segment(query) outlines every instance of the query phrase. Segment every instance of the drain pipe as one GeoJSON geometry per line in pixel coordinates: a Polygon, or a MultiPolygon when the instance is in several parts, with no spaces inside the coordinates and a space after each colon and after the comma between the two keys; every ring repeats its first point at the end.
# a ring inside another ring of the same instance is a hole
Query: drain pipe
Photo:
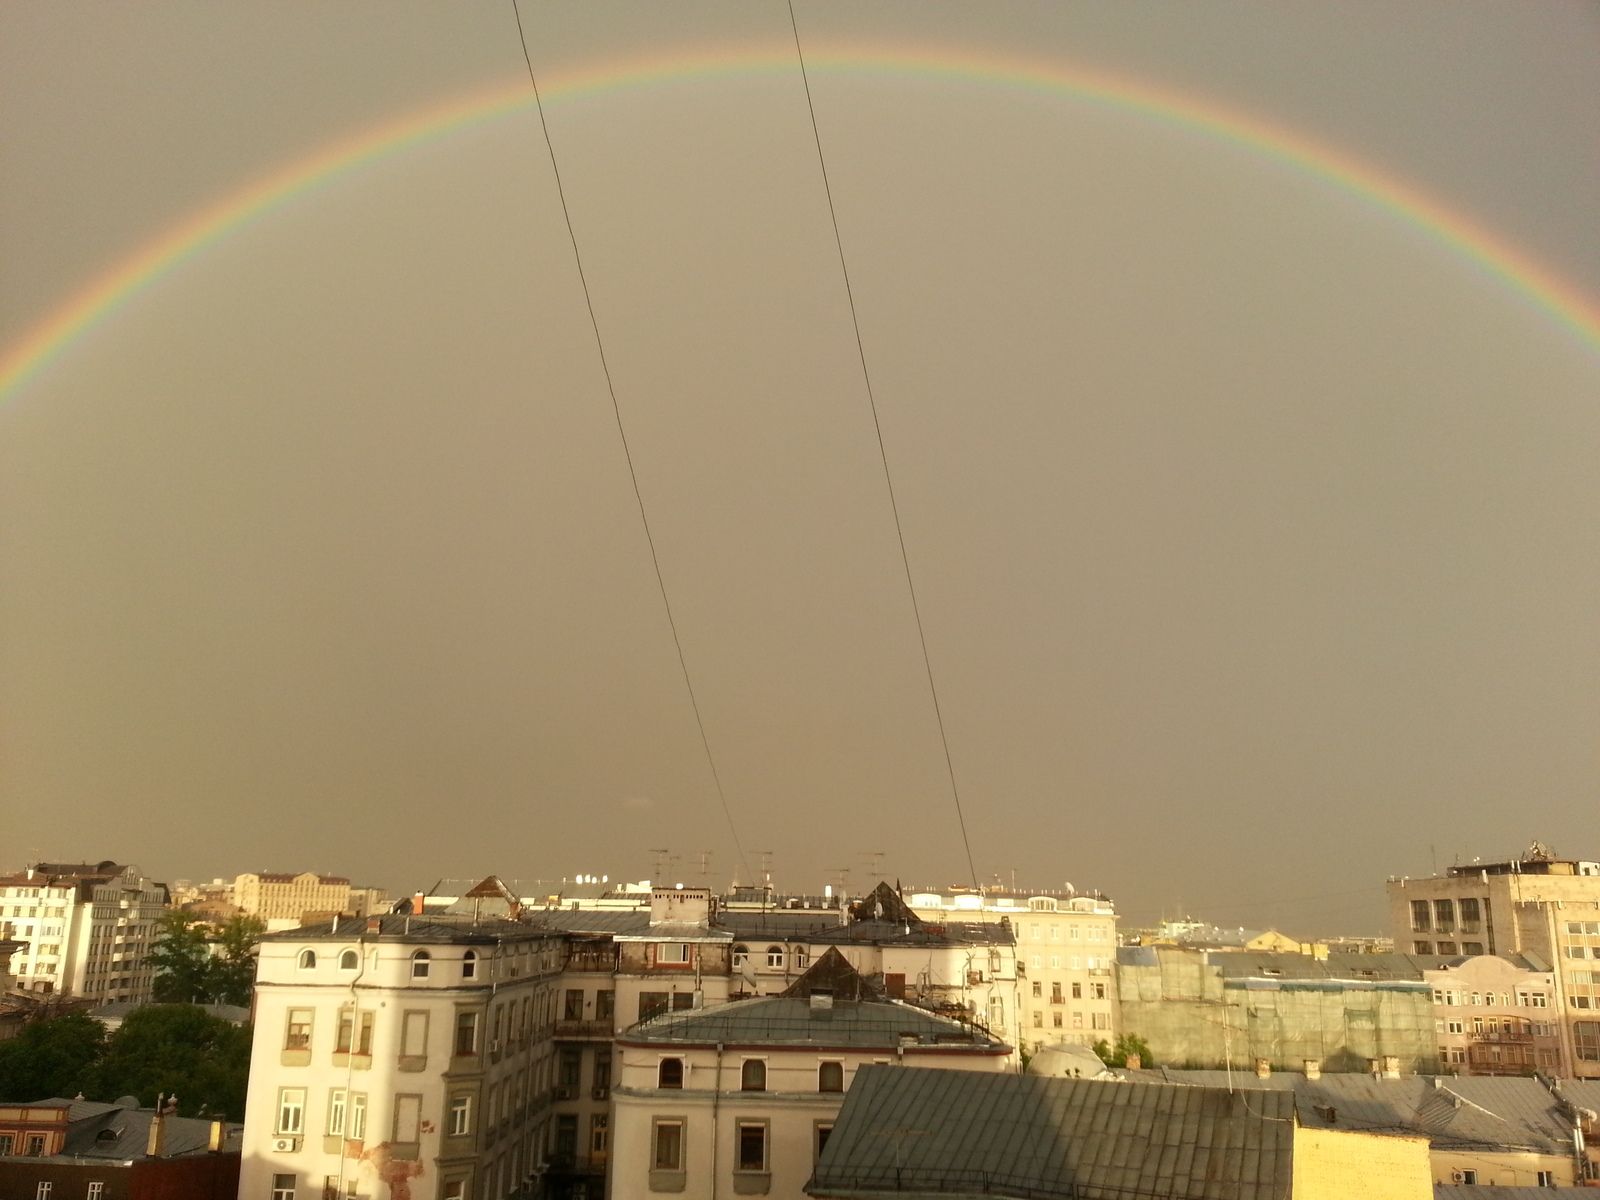
{"type": "Polygon", "coordinates": [[[720,1042],[716,1044],[716,1061],[713,1085],[711,1127],[711,1152],[710,1156],[711,1174],[709,1200],[716,1200],[718,1184],[718,1161],[719,1105],[723,1065],[724,1044],[720,1042]]]}

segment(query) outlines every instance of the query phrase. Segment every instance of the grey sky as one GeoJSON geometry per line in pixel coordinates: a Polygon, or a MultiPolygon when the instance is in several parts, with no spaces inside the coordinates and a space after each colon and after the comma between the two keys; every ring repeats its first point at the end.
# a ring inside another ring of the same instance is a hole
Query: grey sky
{"type": "MultiPolygon", "coordinates": [[[[1133,919],[1178,911],[1294,930],[1377,929],[1382,877],[1542,840],[1591,856],[1600,710],[1595,537],[1600,361],[1513,294],[1416,230],[1302,174],[1189,132],[1061,98],[933,81],[820,79],[818,113],[975,854],[983,875],[1105,888],[1133,919]]],[[[0,787],[6,863],[40,855],[129,858],[166,877],[316,866],[405,890],[441,875],[648,874],[655,847],[736,867],[686,704],[536,126],[519,119],[464,133],[343,180],[201,254],[95,333],[0,413],[0,787]]],[[[551,110],[551,126],[688,662],[744,846],[772,852],[780,885],[817,887],[873,850],[906,882],[959,882],[962,861],[797,75],[615,95],[551,110]]],[[[507,4],[12,4],[0,11],[0,332],[7,340],[150,236],[277,165],[397,114],[517,76],[522,60],[507,4]]],[[[1589,5],[1385,4],[799,4],[805,34],[1019,53],[1121,73],[1261,115],[1361,156],[1501,234],[1600,296],[1600,21],[1589,5]]],[[[667,48],[787,40],[781,4],[529,5],[523,13],[542,72],[667,48]]]]}

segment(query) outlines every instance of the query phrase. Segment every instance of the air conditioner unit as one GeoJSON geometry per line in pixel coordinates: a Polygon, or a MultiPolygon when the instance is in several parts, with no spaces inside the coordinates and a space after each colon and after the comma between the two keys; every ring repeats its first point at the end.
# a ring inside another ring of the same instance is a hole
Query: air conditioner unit
{"type": "Polygon", "coordinates": [[[570,1086],[558,1086],[555,1090],[555,1095],[557,1100],[576,1100],[577,1089],[570,1086]]]}
{"type": "Polygon", "coordinates": [[[300,1139],[296,1137],[278,1137],[273,1140],[273,1152],[278,1153],[293,1153],[298,1151],[300,1146],[300,1139]]]}
{"type": "Polygon", "coordinates": [[[600,1086],[592,1089],[592,1099],[598,1101],[606,1100],[609,1096],[609,1087],[600,1086]]]}
{"type": "Polygon", "coordinates": [[[502,1042],[498,1039],[493,1039],[490,1044],[490,1052],[495,1054],[500,1053],[502,1046],[502,1042]]]}

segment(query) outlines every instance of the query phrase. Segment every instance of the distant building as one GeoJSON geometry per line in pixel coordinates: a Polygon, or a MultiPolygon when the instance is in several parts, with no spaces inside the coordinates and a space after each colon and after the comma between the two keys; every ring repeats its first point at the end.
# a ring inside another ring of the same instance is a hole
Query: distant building
{"type": "Polygon", "coordinates": [[[241,1125],[159,1114],[153,1108],[141,1108],[134,1097],[126,1097],[112,1104],[56,1098],[23,1105],[0,1105],[0,1196],[25,1200],[237,1200],[239,1178],[241,1125]]]}
{"type": "Polygon", "coordinates": [[[861,1068],[805,1190],[813,1197],[841,1200],[950,1196],[971,1200],[1028,1197],[1038,1200],[1213,1200],[1321,1200],[1355,1196],[1378,1200],[1432,1200],[1427,1138],[1417,1135],[1384,1136],[1351,1128],[1331,1128],[1306,1120],[1293,1092],[1245,1092],[1236,1089],[1005,1074],[972,1075],[944,1070],[908,1071],[875,1065],[861,1068]]]}
{"type": "Polygon", "coordinates": [[[1390,879],[1388,886],[1391,925],[1398,944],[1420,955],[1510,955],[1535,960],[1553,973],[1552,1015],[1557,1028],[1561,1059],[1576,1077],[1600,1078],[1600,962],[1600,869],[1600,862],[1556,858],[1549,849],[1535,842],[1520,859],[1454,866],[1438,877],[1390,879]]]}
{"type": "Polygon", "coordinates": [[[304,872],[299,874],[269,873],[248,873],[239,875],[234,881],[233,902],[242,913],[258,917],[266,923],[269,930],[278,930],[299,925],[307,914],[325,915],[352,914],[350,879],[304,872]]]}
{"type": "MultiPolygon", "coordinates": [[[[1582,1184],[1593,1175],[1581,1128],[1575,1138],[1576,1109],[1570,1101],[1533,1079],[1497,1079],[1309,1073],[1190,1071],[1163,1068],[1122,1072],[1128,1080],[1146,1084],[1199,1086],[1292,1096],[1299,1124],[1324,1131],[1357,1130],[1427,1139],[1429,1168],[1435,1184],[1513,1187],[1568,1187],[1582,1184]]],[[[1353,1188],[1348,1195],[1366,1194],[1353,1188]]]]}
{"type": "Polygon", "coordinates": [[[165,886],[143,876],[137,867],[108,861],[95,864],[39,863],[17,874],[0,877],[0,935],[22,943],[11,961],[15,987],[32,993],[90,997],[101,1001],[150,999],[153,973],[147,959],[169,897],[165,886]]]}
{"type": "Polygon", "coordinates": [[[1320,960],[1303,955],[1205,951],[1163,946],[1123,947],[1118,953],[1118,974],[1123,1028],[1146,1039],[1156,1063],[1178,1066],[1248,1066],[1260,1059],[1279,1069],[1301,1069],[1308,1061],[1325,1071],[1365,1071],[1393,1060],[1392,1070],[1414,1072],[1438,1066],[1432,990],[1410,961],[1387,962],[1385,956],[1357,955],[1320,960]]]}
{"type": "Polygon", "coordinates": [[[995,1072],[1009,1067],[1012,1048],[974,1028],[902,1002],[885,999],[831,948],[781,996],[740,1001],[703,1010],[662,1013],[619,1034],[620,1072],[614,1089],[612,1195],[620,1199],[667,1191],[694,1197],[751,1194],[799,1197],[820,1151],[826,1146],[839,1108],[859,1071],[875,1063],[919,1068],[937,1066],[968,1072],[995,1072]]]}
{"type": "Polygon", "coordinates": [[[551,1142],[550,1105],[557,1081],[551,1036],[559,1011],[556,984],[566,952],[562,933],[532,924],[491,919],[479,922],[393,915],[334,921],[267,935],[260,942],[253,1046],[240,1196],[253,1200],[335,1200],[415,1196],[438,1200],[499,1200],[542,1174],[551,1142]]]}
{"type": "Polygon", "coordinates": [[[1483,955],[1467,958],[1445,959],[1412,958],[1433,990],[1435,1022],[1441,1070],[1459,1074],[1489,1076],[1544,1074],[1554,1076],[1572,1074],[1563,1056],[1559,1017],[1555,1009],[1555,974],[1520,957],[1483,955]]]}

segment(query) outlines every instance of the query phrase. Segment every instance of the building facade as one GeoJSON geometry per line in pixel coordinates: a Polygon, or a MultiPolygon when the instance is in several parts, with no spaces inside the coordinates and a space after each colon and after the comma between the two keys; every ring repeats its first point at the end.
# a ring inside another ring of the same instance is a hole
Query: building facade
{"type": "Polygon", "coordinates": [[[245,873],[234,879],[232,900],[240,912],[261,918],[271,930],[299,924],[306,914],[352,914],[350,880],[345,877],[320,875],[311,871],[298,874],[274,873],[245,873]]]}
{"type": "Polygon", "coordinates": [[[564,938],[555,931],[510,921],[449,922],[436,918],[387,916],[335,921],[263,937],[258,962],[255,1029],[240,1190],[240,1200],[498,1200],[539,1177],[550,1145],[550,1106],[557,1082],[552,1034],[558,1011],[556,983],[563,965],[564,938]]]}
{"type": "Polygon", "coordinates": [[[154,973],[147,960],[169,897],[164,885],[149,880],[134,866],[105,861],[97,864],[38,863],[14,875],[0,877],[0,936],[20,943],[10,966],[16,987],[30,993],[90,997],[106,1002],[118,1000],[149,1001],[154,973]]]}
{"type": "Polygon", "coordinates": [[[1440,876],[1392,879],[1387,886],[1391,924],[1397,943],[1419,954],[1520,956],[1551,971],[1553,982],[1550,1009],[1557,1035],[1560,1060],[1576,1078],[1600,1078],[1600,962],[1600,869],[1600,862],[1560,859],[1536,842],[1520,859],[1452,867],[1440,876]]]}
{"type": "Polygon", "coordinates": [[[1440,1069],[1457,1074],[1497,1076],[1570,1075],[1570,1066],[1563,1057],[1558,1018],[1554,1010],[1555,972],[1536,970],[1526,960],[1494,955],[1483,955],[1439,962],[1421,975],[1432,989],[1440,1069]]]}

